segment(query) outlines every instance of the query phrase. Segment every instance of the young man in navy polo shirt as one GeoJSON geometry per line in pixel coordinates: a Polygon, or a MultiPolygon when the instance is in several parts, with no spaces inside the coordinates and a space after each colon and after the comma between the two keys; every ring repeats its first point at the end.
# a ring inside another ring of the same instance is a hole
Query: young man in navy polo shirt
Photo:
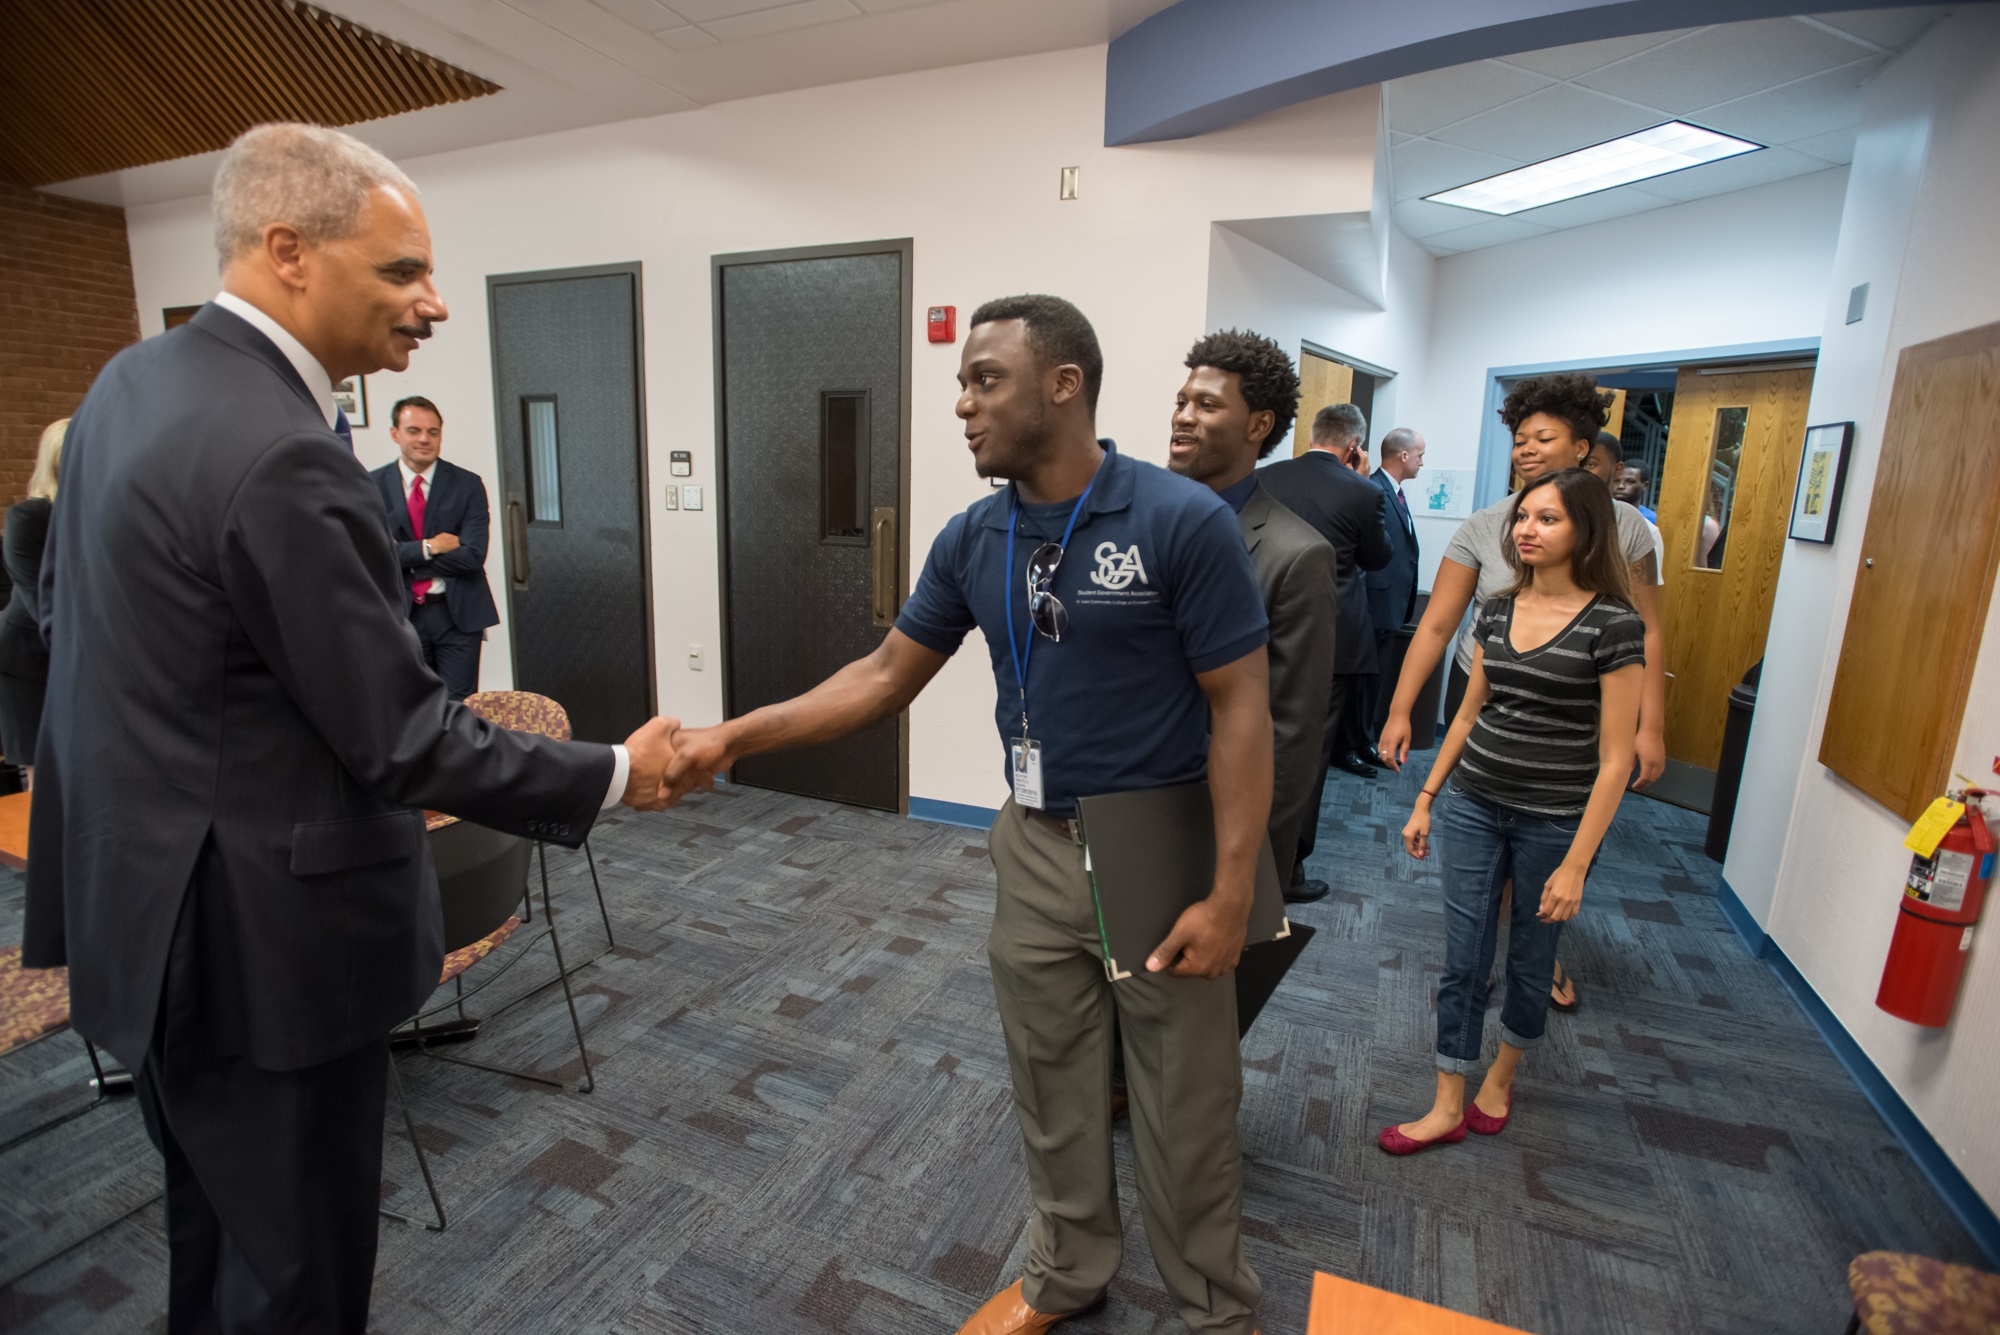
{"type": "Polygon", "coordinates": [[[988,949],[1036,1206],[1023,1277],[974,1313],[960,1335],[1040,1332],[1099,1302],[1117,1269],[1122,1248],[1108,1100],[1114,1015],[1122,1028],[1144,1217],[1156,1265],[1191,1329],[1243,1335],[1253,1330],[1260,1287],[1243,1254],[1237,1112],[1241,1089],[1232,972],[1243,947],[1257,858],[1268,820],[1273,770],[1264,606],[1232,510],[1209,489],[1118,453],[1093,433],[1102,361],[1093,329],[1073,305],[1049,296],[992,301],[975,312],[961,359],[959,414],[979,474],[1012,482],[947,523],[909,600],[881,647],[804,695],[677,738],[676,789],[752,754],[822,743],[904,710],[976,625],[991,650],[1004,774],[1013,790],[989,836],[999,890],[988,949]],[[1077,796],[1163,787],[1206,778],[1213,790],[1218,856],[1213,893],[1186,911],[1137,976],[1108,982],[1075,816],[1077,796]]]}

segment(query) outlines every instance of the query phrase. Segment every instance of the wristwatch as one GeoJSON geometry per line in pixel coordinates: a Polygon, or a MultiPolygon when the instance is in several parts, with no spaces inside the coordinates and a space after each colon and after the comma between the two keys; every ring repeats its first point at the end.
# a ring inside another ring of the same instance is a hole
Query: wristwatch
{"type": "Polygon", "coordinates": [[[421,543],[421,548],[424,559],[428,561],[432,559],[430,544],[428,540],[423,540],[421,543]]]}

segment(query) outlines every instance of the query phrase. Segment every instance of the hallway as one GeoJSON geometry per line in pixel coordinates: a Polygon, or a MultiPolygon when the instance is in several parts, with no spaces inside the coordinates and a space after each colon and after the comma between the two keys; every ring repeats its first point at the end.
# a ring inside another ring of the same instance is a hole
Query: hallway
{"type": "MultiPolygon", "coordinates": [[[[934,1332],[949,1328],[1017,1269],[1028,1200],[983,955],[992,879],[979,833],[738,788],[660,817],[613,816],[594,840],[621,945],[585,972],[581,999],[599,1090],[574,1098],[418,1059],[402,1066],[454,1223],[443,1236],[385,1222],[374,1305],[379,1331],[934,1332]]],[[[1517,1119],[1503,1135],[1396,1161],[1374,1148],[1374,1131],[1419,1109],[1430,1091],[1431,998],[1442,940],[1429,877],[1391,844],[1421,773],[1369,783],[1334,775],[1316,867],[1337,893],[1297,913],[1320,934],[1246,1043],[1244,1134],[1251,1257],[1266,1285],[1265,1329],[1302,1331],[1311,1271],[1320,1268],[1545,1334],[1832,1332],[1844,1323],[1844,1266],[1855,1253],[1882,1246],[1975,1262],[1971,1245],[1767,968],[1751,959],[1718,910],[1698,816],[1628,797],[1563,954],[1584,995],[1524,1068],[1517,1119]]],[[[6,1176],[23,1187],[0,1205],[1,1326],[40,1333],[145,1331],[165,1305],[165,1250],[155,1162],[130,1102],[99,1109],[10,1155],[6,1176]]],[[[84,1060],[75,1037],[54,1037],[0,1061],[0,1136],[12,1135],[73,1090],[84,1060]]],[[[1129,1189],[1127,1263],[1104,1313],[1065,1330],[1162,1333],[1180,1328],[1153,1272],[1129,1189]]],[[[554,992],[490,1027],[486,1057],[561,1059],[567,1030],[554,992]]],[[[580,858],[551,856],[575,950],[599,938],[580,858]]],[[[389,1204],[418,1209],[422,1190],[399,1130],[386,1148],[389,1204]]],[[[19,937],[20,883],[10,874],[0,895],[0,941],[19,937]]],[[[488,996],[509,996],[547,974],[542,946],[488,996]]],[[[1129,1135],[1116,1137],[1129,1184],[1129,1135]]]]}

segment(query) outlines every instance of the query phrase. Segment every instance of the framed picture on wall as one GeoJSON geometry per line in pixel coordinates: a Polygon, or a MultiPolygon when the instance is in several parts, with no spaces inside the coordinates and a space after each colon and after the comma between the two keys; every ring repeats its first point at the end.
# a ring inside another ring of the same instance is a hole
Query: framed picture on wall
{"type": "Polygon", "coordinates": [[[1833,543],[1854,427],[1852,421],[1807,428],[1788,536],[1797,540],[1825,544],[1833,543]]]}
{"type": "Polygon", "coordinates": [[[347,418],[351,427],[359,428],[368,426],[365,377],[355,376],[342,380],[333,386],[333,398],[347,418]]]}

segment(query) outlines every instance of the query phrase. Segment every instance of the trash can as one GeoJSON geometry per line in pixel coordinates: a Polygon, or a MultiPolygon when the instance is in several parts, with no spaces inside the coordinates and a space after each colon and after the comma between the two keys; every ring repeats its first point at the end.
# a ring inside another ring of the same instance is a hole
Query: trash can
{"type": "Polygon", "coordinates": [[[1705,846],[1706,856],[1720,863],[1724,859],[1730,838],[1762,665],[1760,660],[1750,668],[1739,685],[1732,687],[1728,697],[1725,729],[1715,782],[1705,846]]]}

